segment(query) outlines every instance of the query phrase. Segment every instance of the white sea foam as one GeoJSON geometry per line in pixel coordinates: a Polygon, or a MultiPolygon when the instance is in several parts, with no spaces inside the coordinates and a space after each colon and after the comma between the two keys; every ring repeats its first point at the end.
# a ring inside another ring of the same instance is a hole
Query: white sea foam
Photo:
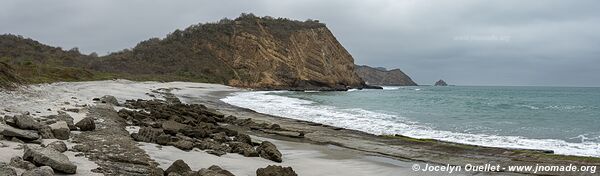
{"type": "Polygon", "coordinates": [[[437,130],[422,125],[399,116],[375,112],[362,109],[344,109],[331,106],[321,105],[311,101],[276,95],[272,92],[266,91],[258,92],[244,92],[236,93],[231,96],[221,99],[224,102],[237,106],[251,109],[261,113],[309,121],[362,131],[374,134],[399,134],[416,138],[426,138],[467,144],[496,147],[531,149],[552,150],[557,154],[600,157],[600,143],[590,142],[576,143],[572,143],[557,139],[531,139],[519,136],[502,136],[482,134],[474,134],[437,130]]]}

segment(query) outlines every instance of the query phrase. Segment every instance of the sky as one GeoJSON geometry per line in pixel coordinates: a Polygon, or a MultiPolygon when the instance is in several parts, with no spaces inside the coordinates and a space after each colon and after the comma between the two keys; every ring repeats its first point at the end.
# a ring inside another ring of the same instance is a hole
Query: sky
{"type": "Polygon", "coordinates": [[[36,1],[32,0],[2,0],[0,4],[0,32],[22,35],[50,45],[69,49],[77,46],[82,53],[96,52],[101,55],[135,46],[138,42],[154,37],[163,37],[176,29],[183,29],[192,24],[213,22],[225,17],[234,18],[243,13],[253,13],[259,16],[283,17],[300,20],[317,19],[326,24],[345,48],[353,55],[356,64],[390,68],[400,68],[419,84],[428,85],[440,79],[455,85],[576,86],[600,86],[600,9],[600,1],[594,0],[427,0],[283,0],[227,0],[213,1],[191,0],[72,0],[36,1]]]}

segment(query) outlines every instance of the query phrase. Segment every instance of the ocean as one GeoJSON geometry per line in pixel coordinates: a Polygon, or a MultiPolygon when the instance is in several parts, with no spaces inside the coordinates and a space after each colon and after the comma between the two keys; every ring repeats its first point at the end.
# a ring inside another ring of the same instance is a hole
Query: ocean
{"type": "Polygon", "coordinates": [[[304,92],[282,91],[261,91],[239,92],[222,99],[224,102],[237,106],[251,109],[262,113],[315,122],[377,134],[399,134],[416,138],[426,138],[459,143],[496,147],[552,150],[557,154],[600,157],[600,88],[554,87],[460,86],[437,87],[433,86],[418,86],[416,87],[386,87],[382,90],[353,90],[345,92],[304,92]]]}

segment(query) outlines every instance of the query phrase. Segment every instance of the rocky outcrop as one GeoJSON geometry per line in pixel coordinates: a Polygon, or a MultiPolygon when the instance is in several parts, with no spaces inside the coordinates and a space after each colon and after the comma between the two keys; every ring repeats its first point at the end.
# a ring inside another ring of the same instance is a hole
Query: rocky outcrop
{"type": "Polygon", "coordinates": [[[163,39],[156,38],[141,42],[135,48],[112,54],[101,59],[99,63],[93,65],[92,69],[109,72],[121,72],[140,75],[168,75],[176,79],[199,80],[226,84],[232,86],[263,89],[281,89],[304,90],[308,89],[329,90],[344,90],[350,87],[363,87],[363,82],[354,71],[354,59],[324,24],[310,20],[302,22],[279,18],[259,17],[245,14],[234,20],[222,20],[218,23],[200,24],[191,26],[184,30],[177,30],[163,39]]]}
{"type": "Polygon", "coordinates": [[[379,67],[375,68],[364,65],[360,66],[355,66],[356,74],[364,80],[366,84],[372,85],[389,86],[417,86],[417,84],[407,75],[399,69],[388,70],[379,67]]]}
{"type": "Polygon", "coordinates": [[[439,80],[433,85],[436,86],[448,86],[448,84],[443,80],[439,80]]]}

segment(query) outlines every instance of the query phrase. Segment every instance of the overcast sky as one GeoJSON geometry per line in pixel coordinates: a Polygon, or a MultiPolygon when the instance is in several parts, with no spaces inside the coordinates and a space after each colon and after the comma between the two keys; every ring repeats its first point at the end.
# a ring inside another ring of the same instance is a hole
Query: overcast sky
{"type": "Polygon", "coordinates": [[[234,18],[243,12],[250,12],[260,16],[286,17],[299,20],[318,19],[329,27],[340,42],[353,56],[356,63],[391,68],[400,68],[420,84],[432,84],[439,79],[445,79],[449,84],[464,85],[600,86],[600,9],[600,1],[594,0],[495,0],[333,0],[295,0],[222,0],[218,1],[176,0],[155,1],[151,0],[55,0],[51,1],[3,0],[0,4],[0,33],[11,33],[26,36],[50,45],[66,48],[78,47],[83,53],[96,52],[101,55],[133,46],[140,41],[153,37],[162,37],[176,29],[182,29],[192,24],[216,21],[224,17],[234,18]]]}

